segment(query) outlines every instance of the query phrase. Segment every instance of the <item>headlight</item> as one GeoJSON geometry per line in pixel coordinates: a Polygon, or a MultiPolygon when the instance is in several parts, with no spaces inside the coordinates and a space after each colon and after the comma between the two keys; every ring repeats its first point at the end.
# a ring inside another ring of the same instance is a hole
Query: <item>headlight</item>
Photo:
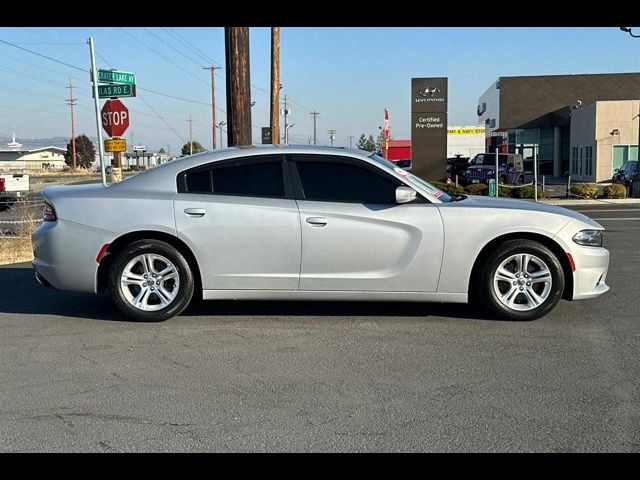
{"type": "Polygon", "coordinates": [[[573,241],[578,244],[585,246],[602,247],[603,243],[603,230],[582,230],[573,236],[573,241]]]}
{"type": "Polygon", "coordinates": [[[493,176],[495,172],[493,170],[489,170],[485,173],[487,173],[487,176],[493,176]]]}

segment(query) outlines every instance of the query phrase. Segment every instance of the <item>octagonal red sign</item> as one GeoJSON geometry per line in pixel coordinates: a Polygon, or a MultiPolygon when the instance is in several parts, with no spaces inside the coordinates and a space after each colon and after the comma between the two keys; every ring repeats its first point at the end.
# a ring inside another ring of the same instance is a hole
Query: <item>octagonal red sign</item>
{"type": "Polygon", "coordinates": [[[107,100],[101,111],[102,126],[110,137],[118,137],[124,134],[124,133],[129,126],[129,112],[126,106],[119,100],[115,99],[116,100],[107,100]]]}

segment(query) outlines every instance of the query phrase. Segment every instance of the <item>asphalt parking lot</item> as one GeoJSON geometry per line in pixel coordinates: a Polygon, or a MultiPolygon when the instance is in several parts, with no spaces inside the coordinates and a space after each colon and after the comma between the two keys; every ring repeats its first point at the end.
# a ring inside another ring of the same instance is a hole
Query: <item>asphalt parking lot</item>
{"type": "Polygon", "coordinates": [[[492,320],[469,306],[420,304],[273,302],[206,302],[165,323],[147,324],[123,321],[107,297],[53,291],[36,285],[29,264],[0,269],[0,451],[549,451],[640,451],[640,207],[575,207],[606,226],[605,243],[612,254],[608,282],[612,290],[599,299],[577,302],[562,301],[550,315],[534,322],[512,323],[492,320]]]}

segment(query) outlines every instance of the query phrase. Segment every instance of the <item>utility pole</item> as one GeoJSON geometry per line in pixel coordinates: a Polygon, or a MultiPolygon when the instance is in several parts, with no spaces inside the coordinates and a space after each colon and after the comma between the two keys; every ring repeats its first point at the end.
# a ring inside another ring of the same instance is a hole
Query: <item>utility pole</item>
{"type": "Polygon", "coordinates": [[[278,146],[280,142],[279,113],[279,91],[281,87],[279,82],[280,72],[280,27],[271,27],[271,97],[270,116],[271,138],[271,143],[278,146]]]}
{"type": "Polygon", "coordinates": [[[349,147],[351,150],[352,146],[352,141],[354,137],[352,136],[347,137],[349,138],[349,147]]]}
{"type": "Polygon", "coordinates": [[[316,145],[317,143],[316,124],[316,118],[319,114],[319,112],[314,111],[309,114],[313,117],[314,131],[313,140],[313,144],[316,145]]]}
{"type": "Polygon", "coordinates": [[[192,118],[191,115],[187,121],[189,124],[189,154],[192,155],[193,151],[192,131],[192,118]]]}
{"type": "Polygon", "coordinates": [[[76,144],[75,139],[74,116],[74,105],[77,103],[73,96],[73,86],[70,78],[68,88],[70,92],[70,98],[65,101],[70,107],[71,125],[71,129],[72,159],[72,171],[76,171],[76,144]]]}
{"type": "Polygon", "coordinates": [[[328,130],[328,132],[330,136],[331,146],[334,146],[335,135],[336,131],[335,129],[330,129],[332,130],[328,130]]]}
{"type": "Polygon", "coordinates": [[[223,141],[223,135],[222,126],[226,125],[227,122],[226,121],[222,121],[218,123],[218,126],[220,134],[220,146],[222,149],[223,141]]]}
{"type": "Polygon", "coordinates": [[[284,124],[285,128],[284,135],[283,139],[285,144],[288,144],[288,127],[289,129],[288,120],[288,113],[289,115],[287,101],[287,97],[285,94],[284,99],[284,124]]]}
{"type": "Polygon", "coordinates": [[[203,69],[211,71],[211,87],[212,109],[212,149],[215,150],[216,148],[216,137],[215,133],[216,123],[216,115],[215,108],[216,110],[215,93],[215,73],[214,73],[216,69],[220,69],[222,67],[209,66],[211,67],[203,67],[203,69]]]}
{"type": "Polygon", "coordinates": [[[227,114],[227,142],[228,146],[252,145],[251,106],[249,47],[249,27],[225,27],[226,78],[227,114]]]}

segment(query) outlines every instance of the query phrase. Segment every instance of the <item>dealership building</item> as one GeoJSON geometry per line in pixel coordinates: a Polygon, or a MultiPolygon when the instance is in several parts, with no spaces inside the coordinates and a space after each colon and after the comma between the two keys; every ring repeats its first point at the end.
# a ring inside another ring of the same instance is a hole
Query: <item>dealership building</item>
{"type": "Polygon", "coordinates": [[[605,181],[611,179],[614,170],[620,167],[625,160],[638,160],[638,151],[640,99],[640,73],[621,73],[507,77],[500,77],[480,96],[477,112],[481,124],[485,126],[485,147],[488,152],[519,153],[525,158],[525,171],[532,172],[534,152],[538,152],[539,174],[560,177],[570,173],[573,178],[583,181],[605,181]]]}

